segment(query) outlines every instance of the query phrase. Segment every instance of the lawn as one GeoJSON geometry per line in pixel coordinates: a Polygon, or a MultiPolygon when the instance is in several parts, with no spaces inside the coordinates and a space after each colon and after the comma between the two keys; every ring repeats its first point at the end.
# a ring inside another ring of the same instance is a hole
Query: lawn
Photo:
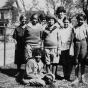
{"type": "MultiPolygon", "coordinates": [[[[36,87],[31,86],[33,87],[26,85],[25,85],[16,80],[15,75],[17,71],[16,69],[17,69],[16,65],[12,62],[14,62],[14,54],[15,44],[13,43],[7,43],[6,46],[6,64],[7,65],[3,66],[3,61],[4,57],[3,56],[4,52],[3,54],[4,50],[4,44],[2,43],[0,43],[0,88],[52,88],[50,87],[45,86],[47,87],[38,87],[34,86],[36,87]]],[[[69,82],[62,80],[56,80],[58,81],[54,84],[58,86],[58,88],[88,88],[88,85],[84,83],[80,83],[76,85],[72,85],[71,87],[71,82],[69,82]]],[[[63,77],[63,71],[62,66],[58,65],[58,75],[63,77]]],[[[71,75],[71,80],[74,80],[75,78],[74,71],[74,67],[71,75]]],[[[88,74],[88,67],[86,67],[85,75],[87,72],[88,74]]],[[[22,65],[22,69],[24,70],[24,65],[22,65]]],[[[86,77],[86,82],[88,79],[88,77],[86,77]]]]}

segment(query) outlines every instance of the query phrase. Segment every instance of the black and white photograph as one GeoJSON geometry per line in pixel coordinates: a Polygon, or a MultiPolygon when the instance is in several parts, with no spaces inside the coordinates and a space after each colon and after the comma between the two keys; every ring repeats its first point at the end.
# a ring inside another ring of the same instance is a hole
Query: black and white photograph
{"type": "Polygon", "coordinates": [[[88,88],[88,0],[0,0],[0,88],[88,88]]]}

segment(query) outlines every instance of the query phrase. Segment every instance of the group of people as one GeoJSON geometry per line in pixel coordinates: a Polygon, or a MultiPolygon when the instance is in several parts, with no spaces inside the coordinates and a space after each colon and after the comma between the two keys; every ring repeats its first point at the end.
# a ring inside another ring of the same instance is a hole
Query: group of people
{"type": "Polygon", "coordinates": [[[16,28],[13,34],[13,38],[16,40],[15,57],[15,64],[17,64],[17,69],[20,74],[21,70],[21,66],[22,64],[26,64],[25,67],[25,71],[22,79],[24,83],[29,84],[33,84],[38,83],[43,85],[48,84],[51,80],[54,81],[56,80],[54,79],[58,79],[57,68],[59,64],[61,64],[63,68],[64,79],[71,82],[70,77],[73,67],[74,63],[75,65],[75,73],[76,79],[71,83],[82,82],[82,77],[84,76],[85,66],[85,61],[87,53],[87,45],[88,27],[86,21],[86,16],[83,14],[78,14],[76,18],[77,20],[77,25],[74,27],[71,22],[71,19],[67,16],[66,15],[66,10],[63,8],[65,7],[59,6],[56,11],[56,15],[53,15],[49,14],[46,16],[40,15],[42,16],[38,16],[38,14],[33,14],[30,19],[30,23],[26,23],[27,18],[23,15],[20,16],[20,25],[17,27],[16,28]],[[80,80],[78,74],[79,72],[79,68],[81,68],[81,75],[80,80]]]}

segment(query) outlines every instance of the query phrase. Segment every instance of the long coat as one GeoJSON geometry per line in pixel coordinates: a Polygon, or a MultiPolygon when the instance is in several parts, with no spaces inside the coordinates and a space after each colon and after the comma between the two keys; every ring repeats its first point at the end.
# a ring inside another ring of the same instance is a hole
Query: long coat
{"type": "Polygon", "coordinates": [[[19,25],[18,28],[17,26],[13,34],[13,38],[16,40],[15,51],[15,58],[14,63],[17,64],[24,64],[25,63],[24,52],[24,45],[25,47],[24,42],[24,34],[25,28],[24,28],[19,25]]]}

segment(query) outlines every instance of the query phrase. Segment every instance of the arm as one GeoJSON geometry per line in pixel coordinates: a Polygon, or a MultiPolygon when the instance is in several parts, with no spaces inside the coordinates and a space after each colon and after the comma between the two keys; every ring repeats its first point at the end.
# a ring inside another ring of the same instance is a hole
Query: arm
{"type": "Polygon", "coordinates": [[[61,42],[60,31],[58,31],[57,34],[57,50],[58,54],[61,54],[61,42]]]}
{"type": "Polygon", "coordinates": [[[34,63],[33,62],[29,60],[26,65],[26,73],[27,77],[35,78],[34,69],[34,63]]]}

